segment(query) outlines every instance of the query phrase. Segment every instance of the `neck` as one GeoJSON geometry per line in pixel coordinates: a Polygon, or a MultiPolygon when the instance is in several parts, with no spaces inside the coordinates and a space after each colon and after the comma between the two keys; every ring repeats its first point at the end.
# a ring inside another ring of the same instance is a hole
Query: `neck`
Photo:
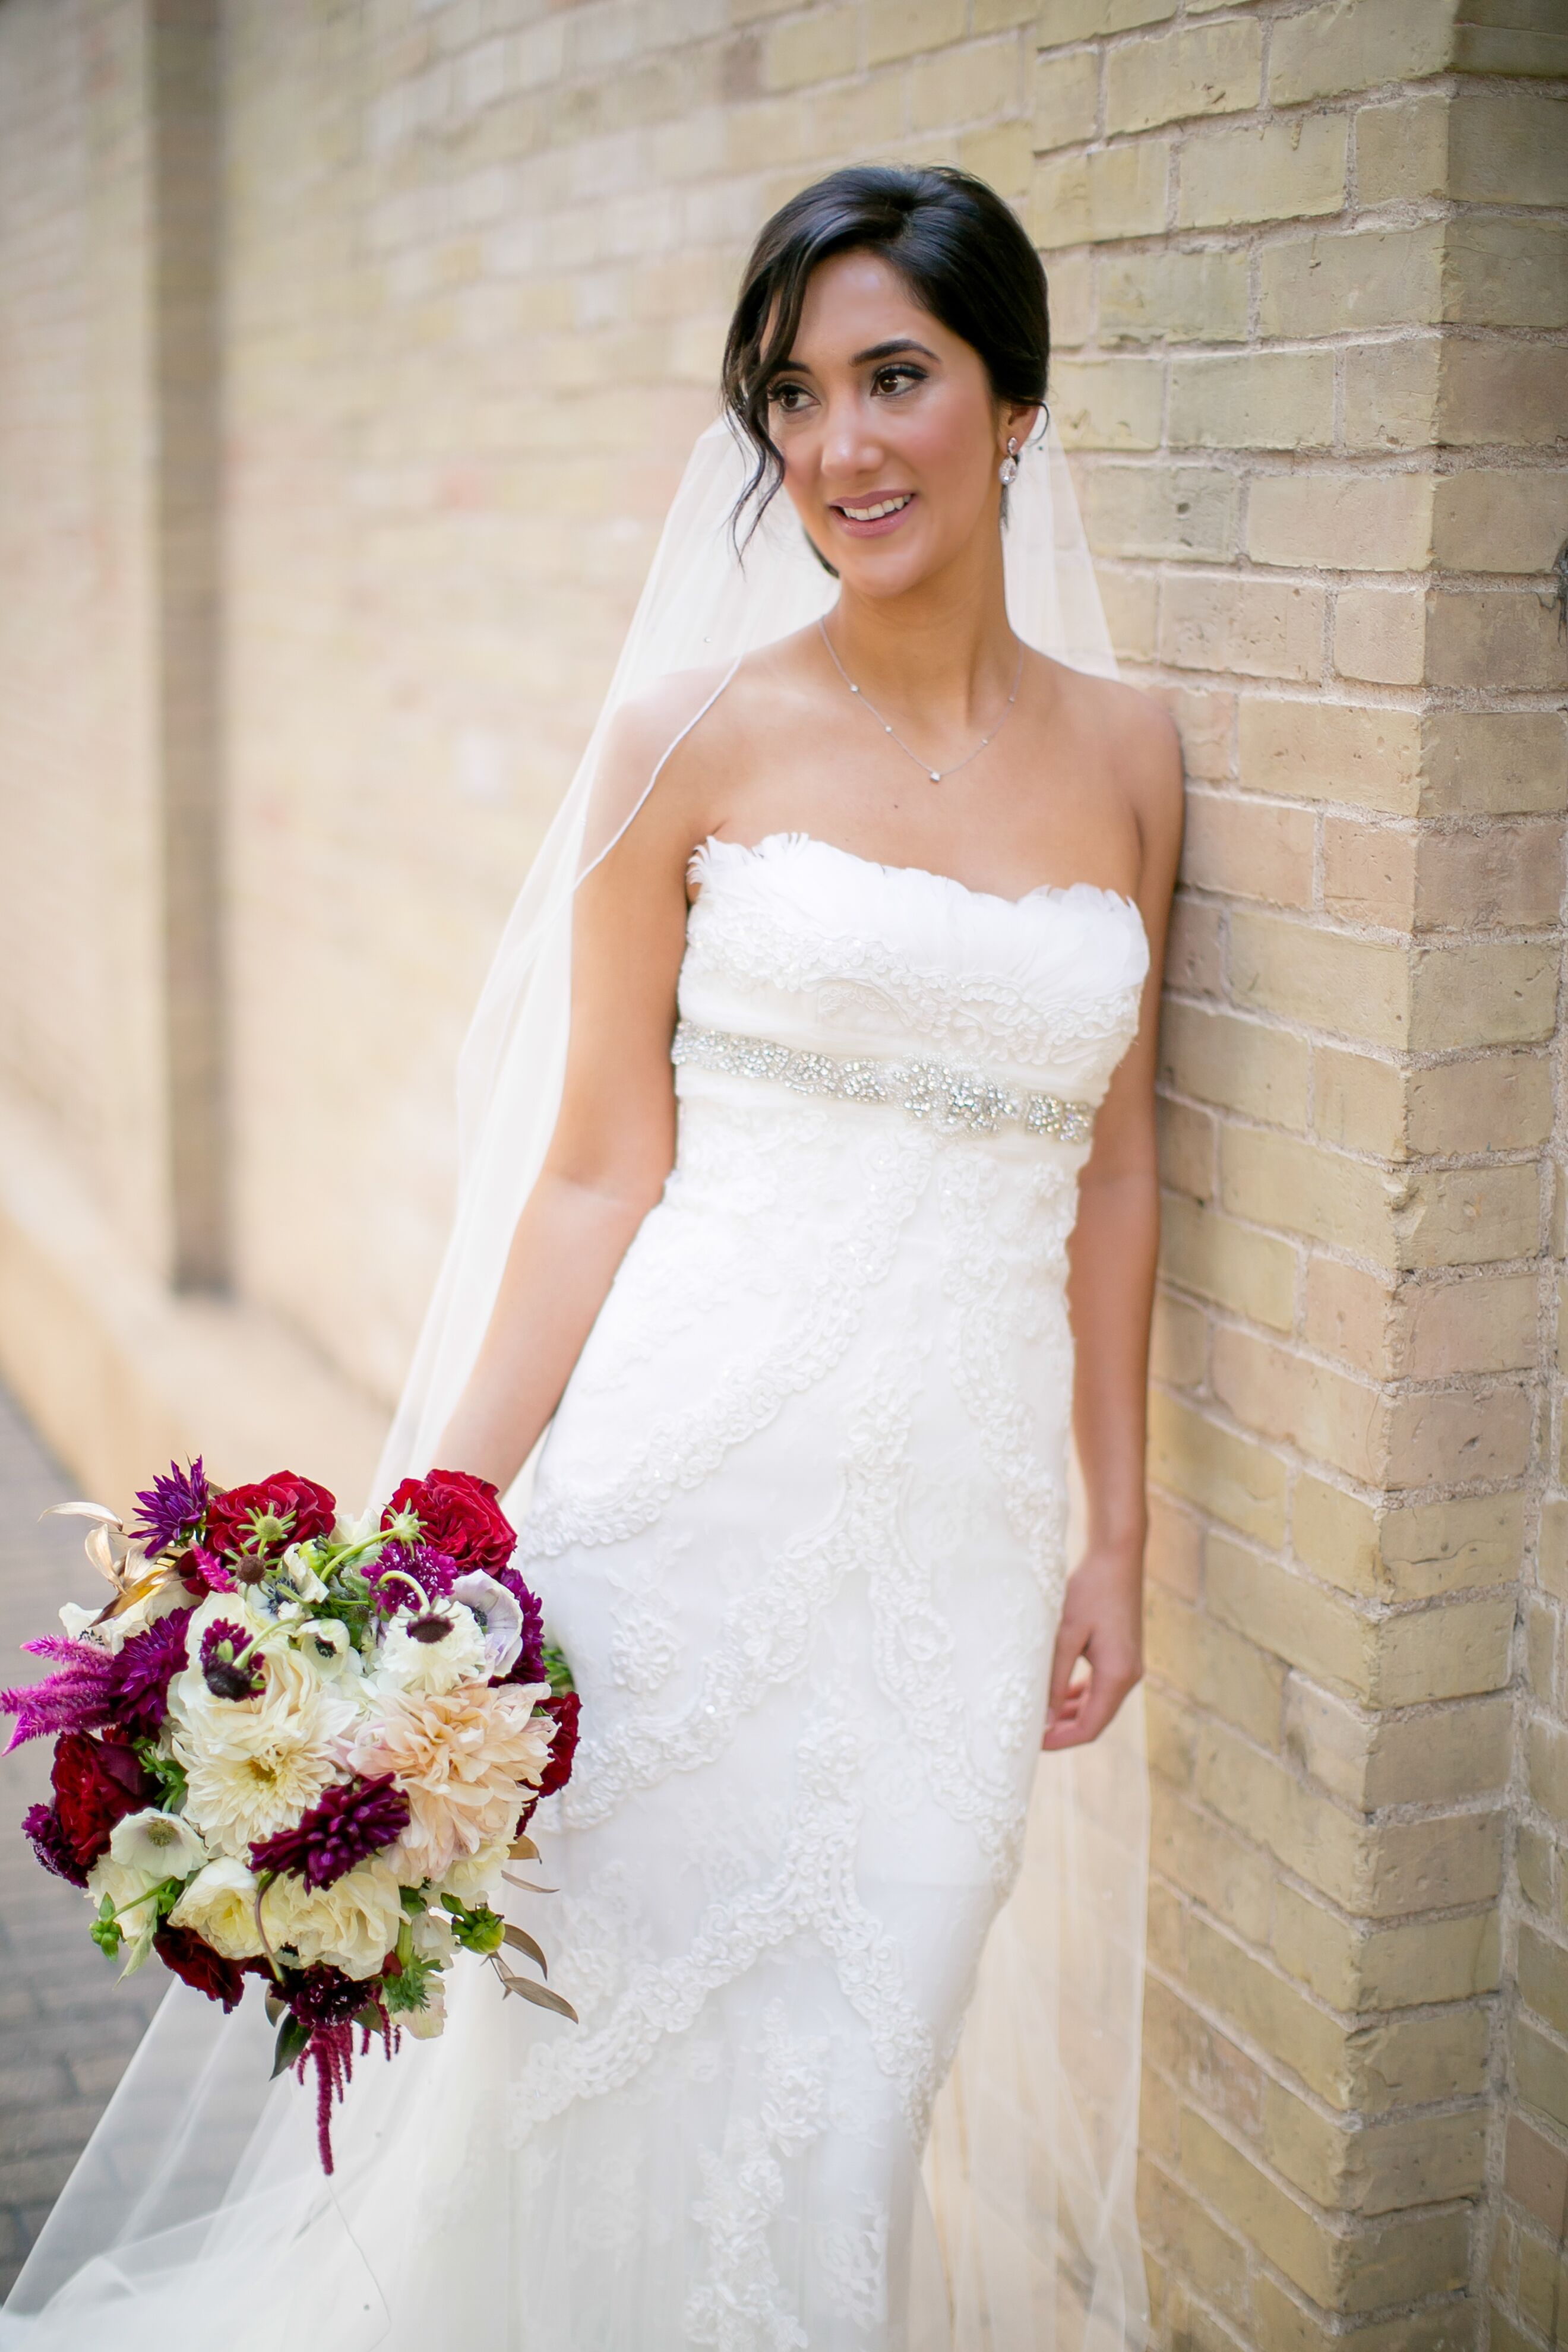
{"type": "Polygon", "coordinates": [[[902,595],[880,599],[868,598],[845,583],[825,626],[847,674],[874,700],[885,699],[908,713],[970,724],[979,713],[994,713],[998,689],[1005,695],[1014,680],[1018,646],[1007,620],[1002,552],[999,536],[902,595]]]}

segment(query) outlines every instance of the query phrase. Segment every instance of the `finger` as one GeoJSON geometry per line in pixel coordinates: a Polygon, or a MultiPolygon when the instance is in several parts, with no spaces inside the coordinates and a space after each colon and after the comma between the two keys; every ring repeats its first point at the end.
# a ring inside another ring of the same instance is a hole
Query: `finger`
{"type": "Polygon", "coordinates": [[[1041,1747],[1054,1748],[1089,1744],[1104,1731],[1140,1677],[1136,1671],[1122,1670],[1114,1674],[1103,1669],[1096,1673],[1079,1706],[1051,1724],[1041,1747]]]}
{"type": "Polygon", "coordinates": [[[1073,1684],[1074,1670],[1084,1656],[1088,1644],[1088,1629],[1075,1628],[1064,1619],[1058,1629],[1054,1649],[1047,1706],[1047,1726],[1057,1721],[1068,1701],[1073,1684]]]}

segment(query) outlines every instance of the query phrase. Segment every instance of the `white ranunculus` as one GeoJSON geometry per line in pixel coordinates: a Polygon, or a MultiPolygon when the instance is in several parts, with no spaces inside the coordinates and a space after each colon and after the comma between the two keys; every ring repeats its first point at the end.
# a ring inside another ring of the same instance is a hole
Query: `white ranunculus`
{"type": "Polygon", "coordinates": [[[437,1884],[436,1895],[449,1894],[468,1906],[499,1901],[502,1882],[502,1873],[510,1853],[510,1839],[483,1845],[472,1853],[456,1859],[437,1884]]]}
{"type": "Polygon", "coordinates": [[[488,1675],[493,1680],[505,1675],[516,1662],[522,1645],[522,1620],[521,1607],[514,1595],[494,1577],[482,1570],[469,1570],[454,1581],[450,1597],[473,1611],[483,1635],[488,1675]]]}
{"type": "Polygon", "coordinates": [[[377,1975],[386,1954],[395,1947],[404,1916],[397,1878],[383,1861],[372,1856],[327,1887],[309,1891],[294,1874],[283,1874],[271,1883],[263,1900],[262,1917],[274,1949],[290,1948],[303,1968],[325,1961],[356,1980],[377,1975]]]}
{"type": "Polygon", "coordinates": [[[451,1630],[435,1641],[419,1640],[408,1629],[420,1620],[399,1613],[385,1629],[377,1655],[375,1678],[380,1687],[445,1695],[462,1683],[489,1679],[485,1636],[473,1612],[459,1601],[442,1601],[434,1602],[427,1615],[446,1620],[451,1630]]]}
{"type": "Polygon", "coordinates": [[[443,1978],[435,1975],[427,1982],[426,2006],[421,2010],[398,2012],[396,2021],[401,2028],[416,2039],[436,2039],[443,2032],[446,2022],[446,1984],[443,1978]]]}
{"type": "Polygon", "coordinates": [[[154,1874],[156,1880],[187,1878],[208,1860],[206,1846],[194,1825],[181,1816],[153,1807],[122,1818],[111,1832],[109,1852],[113,1860],[128,1868],[154,1874]]]}
{"type": "Polygon", "coordinates": [[[416,1916],[411,1923],[410,1937],[414,1951],[420,1959],[443,1963],[452,1956],[456,1948],[456,1939],[449,1917],[442,1911],[432,1908],[416,1916]]]}
{"type": "Polygon", "coordinates": [[[237,1961],[259,1956],[265,1948],[256,1921],[257,1878],[245,1863],[226,1854],[207,1864],[187,1884],[170,1915],[171,1924],[199,1935],[219,1956],[237,1961]]]}

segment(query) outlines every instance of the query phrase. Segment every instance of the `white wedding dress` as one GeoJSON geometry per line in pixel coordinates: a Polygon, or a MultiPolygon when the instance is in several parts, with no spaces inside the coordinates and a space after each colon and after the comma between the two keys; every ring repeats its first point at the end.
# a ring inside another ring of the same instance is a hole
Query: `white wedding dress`
{"type": "MultiPolygon", "coordinates": [[[[538,1816],[547,1894],[516,1903],[581,2024],[503,1999],[490,1971],[462,1962],[446,2037],[363,2062],[334,2126],[339,2173],[329,2188],[314,2169],[311,2100],[290,2081],[263,2094],[268,2032],[250,1995],[236,2025],[182,1989],[161,2012],[119,2115],[72,2184],[78,2235],[97,2195],[117,2244],[74,2271],[70,2245],[46,2238],[0,2340],[49,2350],[103,2341],[121,2352],[1014,2352],[1136,2341],[1136,2287],[1108,2288],[1100,2215],[1066,2212],[1029,2254],[1039,2277],[1028,2317],[954,2316],[956,2250],[934,2228],[921,2165],[967,2160],[928,2136],[989,1927],[1019,1868],[1061,1591],[1072,1357],[1063,1277],[1085,1141],[1059,1139],[1083,1118],[1027,1097],[1093,1107],[1134,1033],[1148,951],[1135,905],[1087,884],[1005,899],[790,834],[702,846],[682,974],[678,1163],[622,1264],[546,1440],[519,1550],[582,1689],[584,1736],[573,1780],[538,1816]],[[196,2112],[223,2034],[232,2092],[235,2034],[254,2040],[224,2186],[210,2108],[199,2141],[170,2135],[169,2116],[196,2112]],[[158,2167],[137,2177],[137,2099],[158,2167]]],[[[1055,2068],[1054,2018],[1036,2055],[1055,2068]]]]}

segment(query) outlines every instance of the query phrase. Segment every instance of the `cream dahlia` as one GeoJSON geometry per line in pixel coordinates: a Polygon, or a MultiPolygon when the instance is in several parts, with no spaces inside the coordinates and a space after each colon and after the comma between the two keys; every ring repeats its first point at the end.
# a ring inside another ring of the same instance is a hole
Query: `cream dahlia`
{"type": "Polygon", "coordinates": [[[372,1717],[361,1724],[347,1751],[351,1766],[366,1776],[393,1771],[409,1798],[413,1813],[408,1827],[384,1859],[409,1883],[442,1878],[457,1861],[510,1836],[526,1786],[536,1786],[544,1772],[554,1727],[550,1717],[534,1716],[534,1701],[548,1696],[548,1685],[500,1686],[468,1682],[448,1692],[395,1691],[382,1696],[372,1717]]]}

